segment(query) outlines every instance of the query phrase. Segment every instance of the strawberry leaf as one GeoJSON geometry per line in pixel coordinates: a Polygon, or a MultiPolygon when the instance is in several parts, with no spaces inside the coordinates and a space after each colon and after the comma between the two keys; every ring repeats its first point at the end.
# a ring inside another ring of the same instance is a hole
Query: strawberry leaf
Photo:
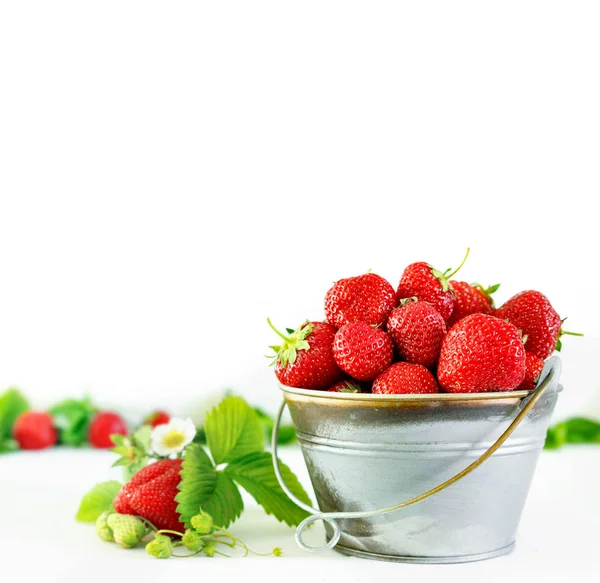
{"type": "Polygon", "coordinates": [[[232,522],[239,517],[243,509],[243,503],[239,491],[231,479],[222,472],[217,472],[211,460],[200,444],[193,444],[187,447],[182,466],[180,483],[178,487],[180,491],[175,498],[178,503],[177,511],[180,515],[181,521],[188,526],[192,517],[198,514],[201,509],[210,514],[216,524],[225,528],[232,522]]]}
{"type": "Polygon", "coordinates": [[[215,464],[219,464],[231,461],[254,452],[262,452],[264,448],[264,438],[261,424],[258,415],[242,397],[231,396],[226,398],[216,407],[206,415],[205,428],[207,442],[215,464]]]}
{"type": "Polygon", "coordinates": [[[75,519],[81,522],[95,522],[98,517],[104,512],[110,509],[115,498],[121,489],[122,485],[117,481],[108,481],[96,485],[84,496],[81,502],[75,519]]]}
{"type": "Polygon", "coordinates": [[[90,423],[96,411],[88,396],[81,400],[71,399],[64,400],[51,407],[48,412],[52,415],[55,427],[58,429],[59,439],[59,443],[75,446],[79,446],[86,442],[90,423]]]}
{"type": "MultiPolygon", "coordinates": [[[[231,463],[223,471],[247,491],[262,506],[266,513],[274,515],[278,520],[286,523],[291,526],[295,526],[308,516],[307,512],[291,501],[281,488],[276,478],[272,463],[271,454],[267,452],[257,452],[248,455],[231,463]]],[[[285,464],[280,463],[283,478],[290,489],[298,498],[310,505],[310,499],[292,471],[285,464]]]]}
{"type": "MultiPolygon", "coordinates": [[[[12,428],[18,416],[30,408],[28,401],[18,389],[8,389],[0,398],[0,441],[8,440],[11,438],[12,428]]],[[[9,448],[8,441],[6,447],[9,448]]]]}

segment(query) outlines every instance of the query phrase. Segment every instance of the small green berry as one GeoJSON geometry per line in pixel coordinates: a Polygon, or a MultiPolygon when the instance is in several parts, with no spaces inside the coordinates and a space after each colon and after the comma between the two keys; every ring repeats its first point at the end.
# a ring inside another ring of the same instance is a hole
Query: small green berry
{"type": "Polygon", "coordinates": [[[199,514],[191,518],[191,526],[197,533],[202,534],[209,534],[213,526],[213,521],[211,516],[205,512],[201,510],[199,514]]]}
{"type": "Polygon", "coordinates": [[[169,558],[172,554],[172,547],[170,538],[168,536],[159,534],[151,541],[146,545],[146,552],[152,556],[160,559],[169,558]]]}
{"type": "Polygon", "coordinates": [[[204,547],[203,548],[203,552],[209,557],[213,557],[215,553],[215,543],[211,541],[207,543],[206,543],[204,547]]]}
{"type": "Polygon", "coordinates": [[[201,550],[204,546],[204,542],[202,536],[198,533],[192,530],[187,529],[185,532],[181,540],[182,544],[189,550],[195,552],[201,550]]]}
{"type": "Polygon", "coordinates": [[[109,542],[113,542],[114,540],[113,532],[107,522],[107,518],[115,512],[112,510],[103,512],[96,521],[95,526],[96,532],[99,537],[103,540],[109,542]]]}
{"type": "Polygon", "coordinates": [[[282,556],[283,552],[281,548],[279,547],[275,547],[272,552],[274,556],[278,557],[282,556]]]}
{"type": "Polygon", "coordinates": [[[107,517],[108,526],[112,529],[115,542],[123,548],[134,548],[146,534],[147,530],[145,523],[135,516],[114,513],[107,517]]]}

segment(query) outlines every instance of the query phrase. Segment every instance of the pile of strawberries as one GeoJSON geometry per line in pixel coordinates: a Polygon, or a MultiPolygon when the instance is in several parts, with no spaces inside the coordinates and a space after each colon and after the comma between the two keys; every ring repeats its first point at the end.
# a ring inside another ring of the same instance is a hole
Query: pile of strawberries
{"type": "Polygon", "coordinates": [[[469,393],[494,391],[533,390],[545,360],[555,349],[562,333],[562,321],[546,297],[538,291],[522,291],[496,310],[491,295],[499,286],[484,289],[478,285],[451,279],[463,265],[469,250],[457,270],[442,272],[423,262],[414,263],[405,268],[396,291],[383,277],[370,273],[337,281],[325,296],[325,322],[306,322],[300,328],[282,333],[269,323],[282,340],[280,345],[271,347],[275,352],[275,374],[281,383],[291,387],[339,392],[361,392],[381,394],[419,394],[440,392],[469,393]]]}

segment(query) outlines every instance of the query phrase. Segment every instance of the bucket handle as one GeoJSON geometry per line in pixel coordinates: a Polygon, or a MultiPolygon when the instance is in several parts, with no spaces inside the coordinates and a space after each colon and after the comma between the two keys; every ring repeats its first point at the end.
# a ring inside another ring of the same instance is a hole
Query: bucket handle
{"type": "Polygon", "coordinates": [[[380,515],[391,513],[422,501],[450,486],[469,474],[495,453],[513,432],[543,394],[549,387],[558,385],[561,369],[561,361],[556,355],[546,360],[543,370],[540,374],[537,386],[529,395],[523,398],[519,406],[520,411],[509,426],[495,442],[477,459],[457,474],[435,487],[424,493],[398,504],[377,510],[346,512],[322,512],[318,509],[312,507],[296,497],[286,484],[281,473],[277,452],[277,440],[282,414],[286,406],[286,400],[282,402],[275,420],[272,435],[272,455],[273,465],[276,477],[282,489],[293,502],[301,508],[311,514],[297,526],[295,537],[296,542],[299,547],[307,552],[318,553],[333,549],[339,541],[341,534],[341,529],[335,519],[353,519],[368,518],[380,515]],[[302,536],[306,527],[319,520],[329,523],[333,530],[333,535],[327,543],[321,546],[313,547],[304,543],[302,536]]]}

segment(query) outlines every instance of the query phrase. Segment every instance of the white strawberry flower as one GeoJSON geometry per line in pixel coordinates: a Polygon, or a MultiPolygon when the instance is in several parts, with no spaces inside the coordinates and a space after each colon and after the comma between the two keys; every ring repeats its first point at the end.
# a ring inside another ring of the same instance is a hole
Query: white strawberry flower
{"type": "Polygon", "coordinates": [[[151,436],[151,447],[153,452],[161,456],[168,456],[175,455],[183,451],[186,446],[193,441],[196,433],[196,429],[191,419],[172,418],[167,424],[160,425],[153,429],[151,436]]]}

